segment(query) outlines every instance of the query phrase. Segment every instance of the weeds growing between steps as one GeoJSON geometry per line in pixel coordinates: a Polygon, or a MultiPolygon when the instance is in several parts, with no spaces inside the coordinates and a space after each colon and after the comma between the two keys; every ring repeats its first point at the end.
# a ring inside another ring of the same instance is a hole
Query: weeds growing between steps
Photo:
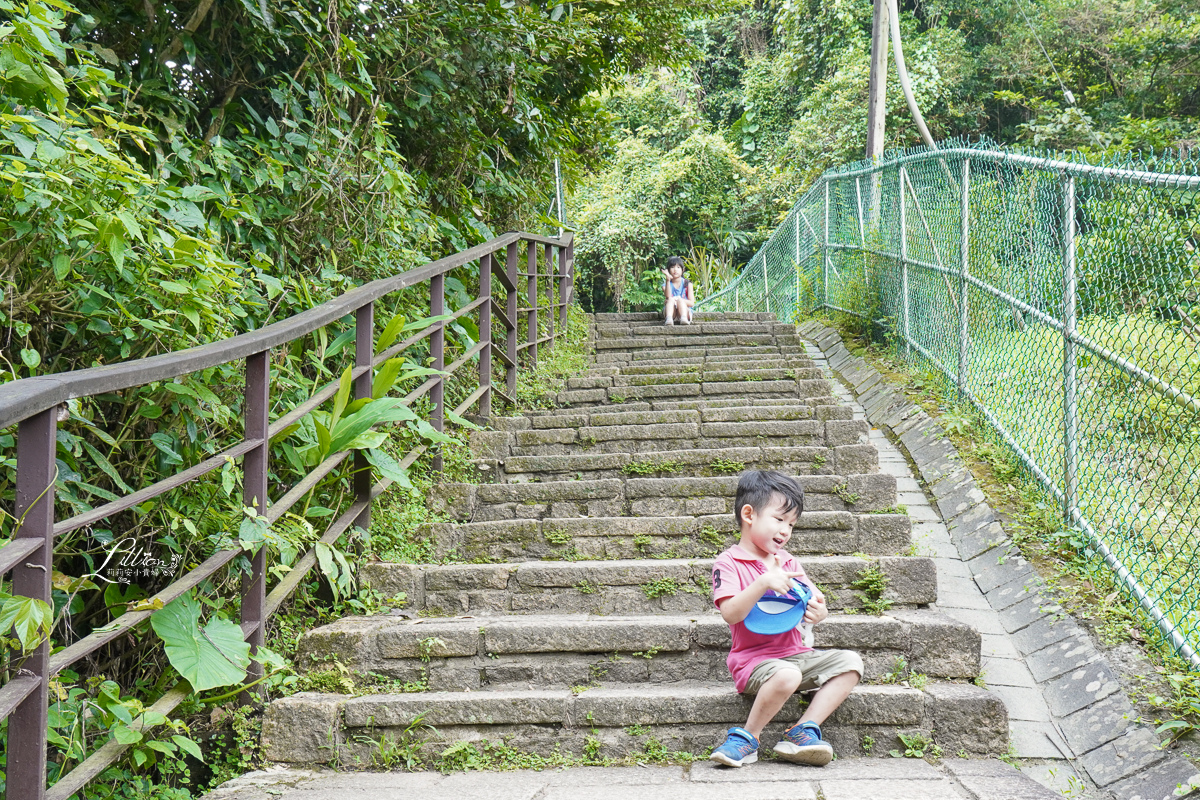
{"type": "Polygon", "coordinates": [[[1156,725],[1159,733],[1169,736],[1167,746],[1200,764],[1200,673],[1191,671],[1137,604],[1131,603],[1102,558],[1090,548],[1082,532],[1064,527],[1060,502],[1049,496],[971,406],[956,401],[954,386],[937,371],[918,371],[883,344],[867,340],[855,319],[840,318],[820,320],[838,330],[852,354],[863,358],[941,424],[1022,555],[1034,566],[1051,597],[1094,634],[1106,649],[1122,648],[1113,661],[1142,720],[1156,725]],[[1129,660],[1130,647],[1142,657],[1129,660]]]}

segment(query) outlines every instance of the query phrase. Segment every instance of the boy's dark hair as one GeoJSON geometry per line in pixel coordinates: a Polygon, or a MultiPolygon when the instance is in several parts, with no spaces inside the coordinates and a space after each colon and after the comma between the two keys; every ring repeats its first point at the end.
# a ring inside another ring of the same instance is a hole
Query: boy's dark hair
{"type": "Polygon", "coordinates": [[[667,261],[667,269],[669,270],[675,266],[679,266],[682,268],[684,264],[683,259],[679,256],[670,256],[667,261]]]}
{"type": "Polygon", "coordinates": [[[803,511],[804,501],[804,492],[800,485],[791,477],[777,471],[761,470],[747,470],[740,475],[735,498],[734,517],[739,530],[743,522],[741,511],[744,505],[748,504],[757,512],[761,512],[772,500],[775,495],[781,496],[785,502],[784,511],[789,512],[795,511],[798,517],[803,511]]]}

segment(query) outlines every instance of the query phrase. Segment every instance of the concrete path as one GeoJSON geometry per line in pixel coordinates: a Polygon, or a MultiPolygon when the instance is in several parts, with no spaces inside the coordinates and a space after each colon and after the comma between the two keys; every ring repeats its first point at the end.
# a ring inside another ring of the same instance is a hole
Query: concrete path
{"type": "Polygon", "coordinates": [[[754,800],[1012,800],[1049,800],[1062,795],[1043,788],[1000,761],[947,759],[939,768],[916,759],[849,759],[818,769],[777,762],[762,762],[739,769],[722,768],[706,761],[682,766],[589,767],[541,771],[435,773],[340,773],[279,769],[246,774],[206,796],[205,800],[339,800],[368,797],[372,800],[411,800],[415,798],[483,798],[487,800],[754,800]]]}

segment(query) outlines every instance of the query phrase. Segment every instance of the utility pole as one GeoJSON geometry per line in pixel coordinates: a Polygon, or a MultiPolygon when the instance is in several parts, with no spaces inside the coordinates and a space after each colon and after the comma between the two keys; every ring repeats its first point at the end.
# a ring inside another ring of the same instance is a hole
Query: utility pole
{"type": "Polygon", "coordinates": [[[876,161],[882,156],[884,148],[884,129],[886,105],[887,60],[889,13],[887,0],[874,0],[874,10],[872,35],[866,158],[876,161]]]}
{"type": "MultiPolygon", "coordinates": [[[[885,131],[887,65],[889,10],[888,0],[874,0],[870,74],[866,158],[877,164],[881,158],[884,150],[885,131]]],[[[866,215],[870,230],[875,231],[879,223],[881,196],[880,174],[872,173],[870,199],[866,215]]]]}

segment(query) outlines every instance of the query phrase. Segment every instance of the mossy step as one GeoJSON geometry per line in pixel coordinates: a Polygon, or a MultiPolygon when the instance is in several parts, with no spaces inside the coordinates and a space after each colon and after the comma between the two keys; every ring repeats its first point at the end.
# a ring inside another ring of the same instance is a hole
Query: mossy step
{"type": "Polygon", "coordinates": [[[701,321],[686,325],[666,325],[661,322],[655,323],[612,324],[608,323],[595,325],[597,338],[626,338],[640,336],[663,336],[692,337],[710,335],[766,334],[771,336],[777,333],[792,333],[791,329],[781,329],[777,331],[768,323],[753,321],[701,321]]]}
{"type": "MultiPolygon", "coordinates": [[[[755,321],[779,324],[775,314],[762,312],[711,312],[699,311],[694,313],[694,320],[698,322],[715,321],[755,321]]],[[[661,322],[662,318],[660,312],[651,311],[647,312],[603,312],[594,314],[594,324],[599,325],[605,324],[620,323],[630,324],[638,322],[644,323],[657,320],[661,322]]]]}
{"type": "MultiPolygon", "coordinates": [[[[734,497],[739,478],[735,475],[708,477],[638,477],[631,475],[620,478],[491,484],[448,483],[435,485],[428,495],[429,508],[436,514],[457,521],[490,521],[512,519],[572,518],[591,515],[664,516],[733,513],[734,497]]],[[[797,475],[796,480],[805,491],[805,514],[824,511],[881,512],[896,507],[896,478],[890,474],[869,473],[853,475],[797,475]]]]}
{"type": "MultiPolygon", "coordinates": [[[[609,758],[644,752],[653,738],[655,749],[705,754],[723,739],[728,726],[744,724],[753,699],[736,693],[729,681],[566,689],[503,689],[490,691],[377,694],[358,697],[307,692],[274,701],[265,711],[261,741],[265,760],[296,764],[369,763],[378,748],[400,741],[427,741],[437,753],[454,742],[488,740],[547,756],[560,752],[609,758]]],[[[899,733],[923,735],[947,754],[995,755],[1008,747],[1008,722],[1004,704],[997,696],[973,685],[932,681],[922,690],[896,685],[858,685],[822,730],[840,757],[887,756],[889,750],[901,747],[899,733]]],[[[762,735],[763,748],[771,748],[799,713],[791,701],[762,735]]]]}
{"type": "Polygon", "coordinates": [[[631,352],[680,348],[704,348],[708,351],[726,349],[731,347],[746,348],[766,348],[778,345],[772,334],[757,332],[737,334],[713,334],[689,336],[662,335],[658,336],[632,336],[620,338],[599,338],[594,341],[594,348],[597,352],[614,350],[631,352]]]}
{"type": "Polygon", "coordinates": [[[654,384],[646,386],[627,386],[563,391],[556,397],[559,406],[591,406],[610,403],[621,403],[631,400],[673,400],[706,398],[721,399],[732,399],[740,397],[791,398],[802,400],[815,397],[825,398],[831,395],[831,388],[825,379],[789,380],[713,381],[702,383],[654,384]]]}
{"type": "MultiPolygon", "coordinates": [[[[534,561],[493,564],[461,564],[427,565],[376,562],[359,565],[358,578],[389,598],[403,592],[407,599],[405,610],[449,615],[462,614],[482,615],[504,613],[627,615],[631,614],[704,613],[713,608],[708,590],[714,559],[638,559],[614,561],[534,561]]],[[[896,608],[923,606],[937,601],[937,575],[932,559],[920,557],[809,556],[802,561],[810,577],[822,588],[832,611],[862,608],[865,593],[854,586],[873,567],[882,575],[885,588],[879,597],[896,608]]]]}
{"type": "Polygon", "coordinates": [[[773,469],[800,475],[841,474],[864,474],[878,471],[878,454],[873,445],[860,445],[833,447],[762,447],[688,448],[636,454],[624,453],[589,453],[543,456],[511,456],[505,459],[483,459],[476,462],[484,474],[499,482],[525,482],[533,480],[599,479],[635,475],[660,477],[735,474],[745,469],[773,469]]]}
{"type": "MultiPolygon", "coordinates": [[[[679,449],[683,440],[698,448],[718,448],[744,446],[794,446],[827,447],[868,443],[866,423],[860,420],[826,419],[787,420],[712,421],[690,419],[669,424],[591,425],[578,427],[535,429],[504,434],[507,455],[563,455],[586,452],[613,452],[639,453],[679,449]]],[[[631,412],[636,413],[684,414],[697,412],[689,408],[652,412],[631,412]]],[[[499,436],[489,450],[498,454],[499,436]]]]}
{"type": "MultiPolygon", "coordinates": [[[[738,540],[732,513],[667,516],[600,516],[598,511],[596,516],[513,519],[482,522],[428,523],[417,529],[416,537],[430,541],[436,558],[493,563],[544,560],[576,561],[651,558],[688,558],[713,556],[738,540]]],[[[911,545],[912,520],[905,514],[856,514],[846,511],[807,511],[800,517],[787,549],[798,555],[831,555],[858,554],[892,556],[906,553],[911,545]]]]}
{"type": "MultiPolygon", "coordinates": [[[[685,681],[719,681],[728,678],[729,627],[714,609],[697,614],[606,616],[575,614],[545,614],[408,620],[397,617],[347,617],[303,634],[298,645],[296,664],[304,671],[322,670],[332,660],[363,676],[372,674],[407,683],[423,683],[433,690],[467,691],[517,685],[550,688],[609,682],[657,684],[685,681]]],[[[968,625],[935,611],[913,609],[878,616],[833,614],[814,628],[814,647],[851,649],[863,657],[866,681],[879,681],[892,672],[900,658],[911,671],[928,677],[973,679],[979,674],[981,637],[968,625]]]]}

